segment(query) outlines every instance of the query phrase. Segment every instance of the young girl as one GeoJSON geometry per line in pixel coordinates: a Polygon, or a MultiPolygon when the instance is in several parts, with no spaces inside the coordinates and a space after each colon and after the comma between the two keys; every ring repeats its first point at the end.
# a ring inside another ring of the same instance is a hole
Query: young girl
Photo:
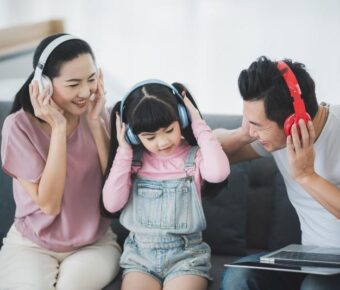
{"type": "Polygon", "coordinates": [[[108,150],[108,139],[104,123],[105,113],[104,107],[103,76],[97,69],[91,48],[85,41],[71,36],[62,34],[48,37],[41,42],[34,53],[33,65],[35,70],[17,94],[10,114],[3,124],[1,152],[3,170],[13,177],[13,192],[16,205],[15,221],[3,243],[0,255],[0,289],[30,289],[34,290],[71,289],[101,289],[113,279],[119,269],[120,249],[110,228],[110,220],[101,217],[99,205],[102,185],[103,173],[106,167],[108,150]]]}
{"type": "Polygon", "coordinates": [[[112,166],[103,189],[103,200],[105,208],[112,213],[122,210],[119,222],[131,232],[125,242],[121,265],[124,269],[123,290],[184,289],[206,290],[210,267],[210,247],[202,241],[202,231],[207,227],[201,203],[201,189],[202,179],[215,183],[225,180],[230,172],[228,159],[207,125],[194,105],[191,95],[183,86],[177,83],[170,85],[158,80],[150,80],[138,84],[127,93],[126,97],[114,107],[111,117],[112,138],[109,165],[112,166]]]}

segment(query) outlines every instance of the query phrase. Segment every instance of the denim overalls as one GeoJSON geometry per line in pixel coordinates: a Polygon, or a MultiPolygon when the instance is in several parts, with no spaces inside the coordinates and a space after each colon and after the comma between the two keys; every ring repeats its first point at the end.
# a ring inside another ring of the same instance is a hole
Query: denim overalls
{"type": "MultiPolygon", "coordinates": [[[[202,241],[202,231],[207,227],[201,202],[198,196],[194,179],[195,158],[198,147],[191,148],[183,169],[188,174],[184,178],[165,180],[152,180],[143,178],[137,175],[133,177],[132,191],[128,202],[121,214],[120,223],[131,232],[124,243],[124,250],[121,260],[121,266],[124,270],[124,274],[133,271],[143,272],[151,275],[162,283],[165,283],[176,276],[189,274],[202,276],[211,279],[209,272],[211,267],[210,258],[210,247],[202,241]]],[[[138,169],[142,166],[141,159],[142,151],[136,151],[132,165],[138,169]]]]}

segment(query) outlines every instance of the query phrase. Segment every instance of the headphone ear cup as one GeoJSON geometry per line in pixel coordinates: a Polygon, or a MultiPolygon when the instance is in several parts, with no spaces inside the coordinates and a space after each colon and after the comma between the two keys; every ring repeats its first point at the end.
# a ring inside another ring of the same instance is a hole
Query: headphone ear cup
{"type": "Polygon", "coordinates": [[[53,93],[53,89],[52,82],[49,77],[45,76],[47,75],[42,75],[41,78],[41,82],[40,87],[42,90],[46,88],[47,87],[49,87],[48,94],[49,97],[51,97],[53,93]]]}
{"type": "Polygon", "coordinates": [[[128,143],[132,145],[138,145],[140,144],[140,140],[139,140],[138,136],[135,135],[132,131],[129,126],[127,126],[125,134],[125,138],[128,143]]]}
{"type": "Polygon", "coordinates": [[[291,129],[293,124],[296,123],[296,119],[295,114],[293,114],[289,116],[285,119],[284,124],[284,132],[286,136],[292,135],[291,134],[291,129]]]}
{"type": "MultiPolygon", "coordinates": [[[[298,125],[298,121],[296,115],[297,114],[293,114],[289,116],[288,116],[285,121],[284,124],[284,132],[286,136],[292,135],[291,134],[291,129],[293,124],[296,124],[297,126],[298,132],[300,132],[299,126],[298,125]]],[[[310,114],[306,113],[298,119],[303,119],[306,123],[311,120],[310,114]]]]}
{"type": "Polygon", "coordinates": [[[187,111],[184,105],[180,104],[177,105],[178,110],[179,118],[181,126],[182,130],[183,129],[189,126],[190,122],[189,116],[187,111]]]}

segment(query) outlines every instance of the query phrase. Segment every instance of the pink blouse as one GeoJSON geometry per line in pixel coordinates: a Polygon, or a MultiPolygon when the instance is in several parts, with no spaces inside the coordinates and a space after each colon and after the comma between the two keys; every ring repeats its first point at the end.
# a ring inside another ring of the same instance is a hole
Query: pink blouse
{"type": "Polygon", "coordinates": [[[27,238],[44,248],[58,252],[71,251],[95,242],[102,236],[109,226],[111,220],[101,217],[99,207],[102,179],[101,167],[96,146],[90,130],[87,125],[85,117],[81,117],[78,126],[67,138],[67,173],[61,211],[57,216],[47,215],[42,211],[20,184],[16,178],[32,182],[39,182],[47,159],[51,137],[34,124],[25,111],[21,110],[6,117],[3,125],[1,151],[3,170],[13,177],[13,192],[16,205],[15,222],[16,228],[27,238]]]}

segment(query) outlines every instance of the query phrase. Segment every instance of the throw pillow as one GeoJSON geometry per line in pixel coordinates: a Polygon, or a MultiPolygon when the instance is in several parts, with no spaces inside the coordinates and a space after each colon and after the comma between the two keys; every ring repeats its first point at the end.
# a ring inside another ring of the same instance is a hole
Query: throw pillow
{"type": "Polygon", "coordinates": [[[300,225],[299,220],[297,214],[288,197],[285,184],[282,175],[278,172],[275,177],[274,181],[273,190],[273,206],[272,213],[271,230],[269,240],[269,250],[275,250],[292,243],[301,243],[301,236],[300,225]]]}
{"type": "Polygon", "coordinates": [[[236,255],[246,255],[246,225],[247,201],[248,179],[248,173],[249,162],[244,162],[231,167],[231,173],[228,178],[228,185],[221,188],[217,196],[210,198],[208,192],[204,193],[206,197],[203,198],[203,205],[207,222],[207,228],[203,233],[204,240],[210,245],[213,254],[236,255]]]}

